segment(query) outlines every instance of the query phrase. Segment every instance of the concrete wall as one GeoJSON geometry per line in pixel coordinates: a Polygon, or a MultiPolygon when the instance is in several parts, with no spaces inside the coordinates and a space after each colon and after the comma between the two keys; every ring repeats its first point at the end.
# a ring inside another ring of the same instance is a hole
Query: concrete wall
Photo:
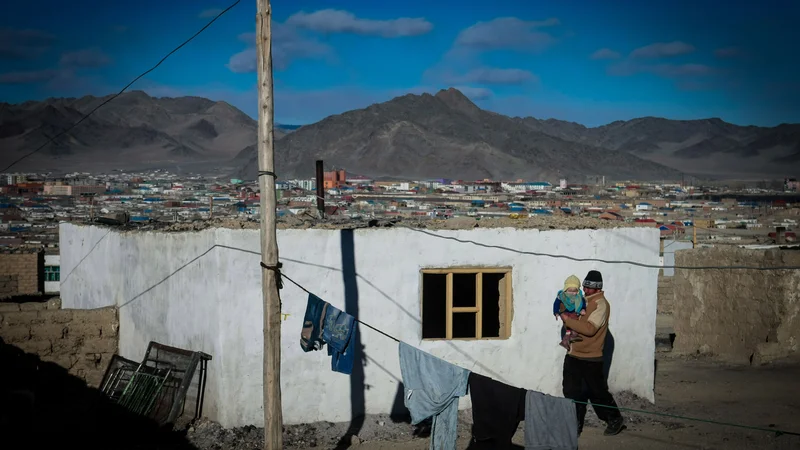
{"type": "Polygon", "coordinates": [[[667,239],[664,243],[663,260],[664,269],[663,270],[663,275],[667,277],[672,277],[674,274],[674,269],[671,267],[675,266],[675,252],[682,250],[690,249],[694,248],[691,242],[671,240],[667,239]]]}
{"type": "MultiPolygon", "coordinates": [[[[590,268],[602,270],[612,310],[610,328],[616,340],[609,381],[613,391],[627,390],[653,400],[657,270],[622,264],[585,263],[526,255],[439,238],[453,237],[529,251],[658,264],[659,238],[658,229],[628,228],[609,230],[553,231],[522,230],[513,228],[433,231],[434,237],[405,229],[374,228],[352,231],[355,279],[349,285],[348,295],[357,296],[360,319],[396,337],[460,366],[514,385],[559,395],[564,350],[557,345],[560,326],[551,315],[552,303],[565,278],[573,273],[583,277],[590,268]],[[510,340],[421,341],[420,269],[430,267],[476,266],[512,266],[514,312],[510,340]]],[[[227,426],[263,423],[262,398],[262,309],[258,230],[211,229],[193,233],[117,232],[101,228],[61,224],[61,272],[73,274],[61,285],[62,299],[69,308],[120,307],[120,354],[133,359],[141,358],[149,341],[211,353],[205,414],[227,426]],[[95,251],[76,269],[76,264],[97,244],[95,251]],[[257,252],[252,254],[213,245],[217,244],[257,252]]],[[[327,351],[303,353],[298,342],[308,296],[287,281],[282,294],[282,388],[285,423],[351,420],[350,377],[331,372],[327,351]]],[[[337,229],[278,230],[278,240],[285,274],[336,306],[344,310],[345,288],[343,256],[344,232],[337,229]]],[[[396,343],[367,328],[360,327],[366,357],[364,394],[367,413],[389,413],[396,397],[400,375],[396,343]]]]}
{"type": "Polygon", "coordinates": [[[102,379],[111,357],[117,351],[118,339],[118,323],[116,309],[112,307],[94,310],[77,310],[61,309],[60,299],[54,299],[47,302],[13,303],[0,302],[0,337],[8,344],[16,346],[29,353],[38,355],[43,361],[55,363],[67,369],[69,373],[83,379],[92,387],[97,387],[102,379]]]}
{"type": "Polygon", "coordinates": [[[659,276],[658,278],[658,306],[657,310],[658,314],[672,314],[674,310],[674,291],[673,284],[674,276],[659,276]]]}
{"type": "MultiPolygon", "coordinates": [[[[674,328],[676,335],[673,352],[689,354],[706,354],[723,361],[747,364],[757,364],[791,355],[800,349],[800,271],[779,270],[775,271],[740,270],[696,270],[678,269],[673,278],[674,300],[674,328]]],[[[764,267],[787,266],[800,266],[800,252],[784,250],[754,250],[735,248],[709,248],[676,252],[677,265],[705,266],[750,265],[764,267]]]]}
{"type": "Polygon", "coordinates": [[[0,290],[6,291],[11,289],[13,283],[16,282],[16,290],[9,295],[28,295],[42,293],[43,286],[40,282],[40,275],[43,269],[43,254],[40,252],[16,252],[14,253],[0,253],[0,277],[5,276],[5,281],[11,284],[7,286],[3,286],[0,290]]]}

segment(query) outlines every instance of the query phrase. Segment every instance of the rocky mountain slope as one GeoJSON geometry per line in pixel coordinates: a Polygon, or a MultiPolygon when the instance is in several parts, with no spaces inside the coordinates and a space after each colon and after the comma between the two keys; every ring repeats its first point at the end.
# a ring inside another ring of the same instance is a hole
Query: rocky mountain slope
{"type": "MultiPolygon", "coordinates": [[[[312,176],[315,159],[324,159],[327,167],[335,166],[370,176],[429,178],[444,177],[468,179],[553,179],[564,176],[577,180],[585,176],[645,179],[678,179],[681,173],[729,178],[755,178],[792,176],[800,160],[800,124],[787,124],[772,128],[733,125],[718,119],[678,121],[649,117],[617,122],[594,128],[552,119],[513,118],[480,109],[456,89],[447,89],[435,95],[407,95],[360,110],[346,112],[303,127],[276,126],[276,158],[280,177],[312,176]]],[[[197,97],[155,98],[137,90],[114,99],[64,136],[16,166],[14,170],[56,171],[107,171],[113,169],[163,168],[254,177],[256,170],[255,155],[256,121],[231,105],[197,97]]],[[[110,97],[63,98],[17,104],[0,103],[0,165],[5,165],[46,142],[46,136],[54,136],[110,97]]]]}
{"type": "MultiPolygon", "coordinates": [[[[329,117],[317,123],[306,126],[276,142],[276,162],[278,173],[283,177],[304,177],[313,175],[315,159],[323,159],[327,166],[345,167],[349,172],[379,177],[403,176],[416,178],[505,179],[548,179],[604,175],[609,178],[663,179],[681,177],[677,171],[620,150],[606,149],[584,143],[574,142],[534,129],[515,119],[480,109],[459,91],[451,88],[435,94],[407,95],[363,109],[329,117]]],[[[258,170],[255,155],[238,175],[252,179],[258,170]]]]}
{"type": "MultiPolygon", "coordinates": [[[[165,98],[154,98],[140,91],[130,91],[104,105],[80,124],[34,155],[15,166],[15,170],[73,170],[100,171],[113,169],[172,168],[188,165],[230,161],[245,148],[255,143],[257,122],[230,104],[197,97],[165,98]]],[[[48,140],[45,136],[54,137],[110,97],[87,96],[80,98],[54,98],[39,102],[31,101],[19,104],[0,103],[0,161],[4,166],[22,155],[35,149],[48,140]]],[[[277,138],[284,136],[286,131],[276,127],[275,134],[277,138]]]]}
{"type": "Polygon", "coordinates": [[[589,128],[579,124],[555,120],[540,120],[532,118],[515,119],[520,123],[532,129],[569,141],[623,151],[693,174],[728,177],[747,177],[797,175],[791,169],[800,166],[800,124],[784,124],[770,128],[751,126],[739,126],[725,122],[717,118],[698,120],[670,120],[652,117],[645,117],[626,121],[617,121],[604,126],[589,128]]]}

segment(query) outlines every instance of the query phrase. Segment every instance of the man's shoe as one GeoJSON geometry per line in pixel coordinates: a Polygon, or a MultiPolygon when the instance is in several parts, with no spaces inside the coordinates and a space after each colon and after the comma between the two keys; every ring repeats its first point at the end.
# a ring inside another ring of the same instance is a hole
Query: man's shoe
{"type": "Polygon", "coordinates": [[[614,436],[618,434],[623,431],[626,427],[622,418],[615,420],[608,423],[607,427],[604,432],[604,435],[609,436],[614,436]]]}

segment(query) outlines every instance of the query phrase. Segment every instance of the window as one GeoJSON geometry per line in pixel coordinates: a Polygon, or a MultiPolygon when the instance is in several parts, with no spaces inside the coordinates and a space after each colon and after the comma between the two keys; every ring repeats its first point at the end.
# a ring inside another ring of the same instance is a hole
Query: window
{"type": "Polygon", "coordinates": [[[60,266],[45,266],[44,269],[45,281],[50,282],[56,282],[60,281],[60,266]]]}
{"type": "Polygon", "coordinates": [[[422,282],[422,339],[507,339],[510,335],[512,314],[511,289],[511,268],[449,268],[447,269],[423,269],[421,274],[422,282]]]}

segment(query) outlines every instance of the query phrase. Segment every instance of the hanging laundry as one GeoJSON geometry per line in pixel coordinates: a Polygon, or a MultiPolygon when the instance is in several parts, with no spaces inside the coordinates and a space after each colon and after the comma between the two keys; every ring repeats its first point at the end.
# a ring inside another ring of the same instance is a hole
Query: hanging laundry
{"type": "Polygon", "coordinates": [[[504,450],[512,448],[512,439],[520,423],[525,417],[526,393],[524,389],[510,386],[492,379],[472,372],[469,377],[469,390],[472,402],[473,427],[472,432],[472,441],[468,449],[473,450],[483,449],[490,450],[504,450]]]}
{"type": "Polygon", "coordinates": [[[328,345],[328,353],[331,358],[332,370],[338,372],[350,375],[354,364],[354,359],[356,336],[357,330],[354,317],[338,309],[331,305],[328,305],[325,314],[324,325],[322,335],[323,339],[328,345]]]}
{"type": "Polygon", "coordinates": [[[467,394],[469,371],[465,370],[401,342],[399,343],[399,353],[401,373],[405,389],[404,402],[411,414],[412,424],[416,425],[429,417],[433,417],[430,444],[430,450],[455,450],[457,437],[458,399],[467,394]]]}
{"type": "Polygon", "coordinates": [[[322,334],[328,303],[309,293],[306,312],[305,312],[303,328],[301,334],[301,348],[306,352],[319,350],[324,346],[325,342],[323,341],[322,334]]]}
{"type": "Polygon", "coordinates": [[[539,392],[528,391],[526,395],[525,410],[525,450],[576,450],[578,446],[578,428],[575,404],[569,399],[550,396],[539,392]]]}
{"type": "Polygon", "coordinates": [[[355,337],[356,333],[355,318],[324,301],[312,294],[309,293],[301,337],[301,348],[306,352],[320,350],[327,342],[328,346],[328,353],[331,358],[332,370],[349,375],[351,374],[355,358],[355,337]]]}

